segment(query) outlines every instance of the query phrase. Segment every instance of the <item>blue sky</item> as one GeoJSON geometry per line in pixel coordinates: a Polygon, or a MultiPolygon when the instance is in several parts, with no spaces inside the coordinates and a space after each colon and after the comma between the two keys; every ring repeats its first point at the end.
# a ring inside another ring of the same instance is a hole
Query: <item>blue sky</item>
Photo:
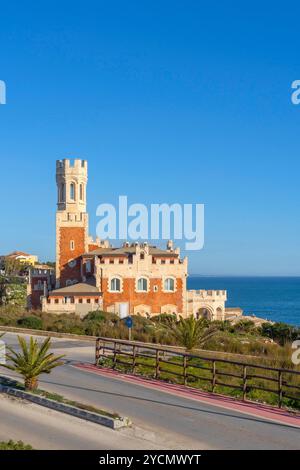
{"type": "Polygon", "coordinates": [[[157,1],[90,1],[82,2],[12,2],[1,5],[0,54],[0,78],[7,84],[7,105],[0,106],[1,210],[0,252],[5,253],[17,249],[37,253],[42,260],[54,258],[56,188],[55,183],[55,160],[69,157],[86,158],[89,162],[89,186],[88,191],[91,233],[95,233],[97,205],[103,202],[115,202],[120,194],[128,195],[129,202],[154,203],[205,203],[205,246],[202,251],[189,253],[191,274],[300,275],[299,160],[300,106],[291,105],[291,82],[300,78],[299,53],[299,4],[291,1],[283,10],[283,4],[257,1],[247,2],[157,1]]]}

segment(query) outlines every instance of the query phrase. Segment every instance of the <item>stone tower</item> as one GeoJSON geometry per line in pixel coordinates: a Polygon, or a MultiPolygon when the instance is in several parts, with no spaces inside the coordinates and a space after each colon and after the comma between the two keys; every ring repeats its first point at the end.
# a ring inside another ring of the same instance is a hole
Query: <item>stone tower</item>
{"type": "Polygon", "coordinates": [[[65,159],[56,162],[56,178],[58,194],[58,198],[56,218],[56,288],[82,281],[80,256],[88,250],[88,215],[86,211],[86,191],[88,175],[87,161],[78,159],[73,160],[65,159]]]}

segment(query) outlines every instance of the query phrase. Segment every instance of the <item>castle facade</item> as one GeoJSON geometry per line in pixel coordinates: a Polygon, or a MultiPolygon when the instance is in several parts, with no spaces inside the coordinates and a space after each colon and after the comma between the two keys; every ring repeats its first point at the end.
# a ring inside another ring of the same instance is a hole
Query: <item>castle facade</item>
{"type": "Polygon", "coordinates": [[[146,243],[132,243],[126,242],[120,247],[112,247],[108,241],[94,240],[89,236],[89,223],[86,193],[88,177],[88,161],[76,159],[72,161],[67,159],[56,161],[57,204],[56,221],[56,269],[55,276],[50,268],[41,270],[32,268],[28,288],[28,308],[41,308],[45,312],[58,313],[74,313],[83,316],[90,312],[98,309],[116,313],[122,316],[133,314],[149,317],[163,313],[181,315],[185,317],[189,315],[203,316],[213,320],[218,319],[225,320],[225,304],[228,294],[223,290],[187,290],[188,258],[181,258],[179,248],[174,248],[172,241],[168,241],[165,250],[146,243]]]}

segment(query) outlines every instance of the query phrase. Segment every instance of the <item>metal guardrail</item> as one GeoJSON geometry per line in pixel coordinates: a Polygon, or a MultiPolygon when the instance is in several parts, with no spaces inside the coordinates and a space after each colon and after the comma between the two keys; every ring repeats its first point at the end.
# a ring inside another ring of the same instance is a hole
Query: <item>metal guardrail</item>
{"type": "Polygon", "coordinates": [[[198,354],[183,352],[166,347],[145,344],[138,342],[99,337],[96,341],[95,363],[98,367],[103,359],[110,363],[110,367],[115,368],[120,364],[134,374],[138,372],[139,366],[147,368],[155,379],[167,378],[179,381],[185,386],[195,387],[195,381],[202,383],[210,384],[209,391],[213,393],[218,393],[218,387],[233,389],[237,391],[245,402],[249,396],[249,392],[257,390],[277,396],[277,404],[280,409],[284,403],[284,399],[295,400],[300,406],[300,371],[291,369],[277,368],[215,357],[208,357],[198,354]]]}

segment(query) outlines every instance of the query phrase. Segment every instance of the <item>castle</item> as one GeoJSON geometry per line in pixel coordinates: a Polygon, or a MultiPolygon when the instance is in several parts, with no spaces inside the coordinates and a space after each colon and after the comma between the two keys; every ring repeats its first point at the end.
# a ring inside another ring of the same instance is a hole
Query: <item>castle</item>
{"type": "Polygon", "coordinates": [[[56,217],[56,272],[46,267],[42,269],[33,267],[30,272],[28,288],[28,308],[40,308],[47,313],[74,313],[82,317],[89,312],[99,309],[124,316],[134,314],[148,317],[164,313],[186,316],[205,317],[212,320],[224,320],[226,316],[225,305],[227,294],[225,290],[187,290],[188,264],[187,258],[181,259],[179,248],[174,248],[172,240],[168,242],[165,250],[145,243],[125,243],[119,248],[112,247],[108,241],[94,240],[89,236],[89,220],[87,210],[86,192],[88,177],[88,161],[77,159],[73,160],[65,159],[56,162],[56,178],[58,199],[56,217]]]}

